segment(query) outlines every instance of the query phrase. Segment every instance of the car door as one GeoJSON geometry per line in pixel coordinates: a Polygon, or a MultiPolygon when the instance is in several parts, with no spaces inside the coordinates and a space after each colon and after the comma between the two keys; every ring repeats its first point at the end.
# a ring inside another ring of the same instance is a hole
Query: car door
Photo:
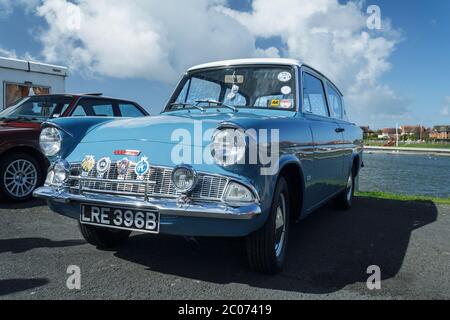
{"type": "Polygon", "coordinates": [[[326,89],[328,102],[331,116],[337,124],[341,136],[341,140],[338,146],[342,160],[342,170],[339,181],[342,189],[346,186],[352,163],[353,148],[355,144],[352,140],[353,132],[353,125],[349,123],[346,119],[345,111],[342,96],[335,86],[328,81],[326,81],[326,89]]]}
{"type": "Polygon", "coordinates": [[[305,119],[308,121],[312,132],[314,148],[313,165],[313,173],[306,178],[310,181],[311,197],[311,207],[318,205],[339,191],[343,165],[342,160],[340,146],[342,139],[342,134],[338,125],[330,116],[324,84],[320,76],[312,71],[305,69],[302,73],[303,97],[303,111],[305,119]]]}

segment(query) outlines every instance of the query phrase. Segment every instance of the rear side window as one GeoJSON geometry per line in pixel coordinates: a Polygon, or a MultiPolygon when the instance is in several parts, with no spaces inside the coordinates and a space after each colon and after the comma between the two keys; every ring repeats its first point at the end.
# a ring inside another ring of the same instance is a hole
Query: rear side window
{"type": "Polygon", "coordinates": [[[342,100],[340,95],[331,85],[327,83],[328,100],[330,104],[331,114],[332,117],[338,119],[343,119],[343,107],[342,100]]]}
{"type": "Polygon", "coordinates": [[[73,113],[72,112],[72,116],[94,116],[113,117],[115,116],[114,107],[112,102],[110,101],[99,99],[87,99],[85,98],[80,100],[73,113]]]}
{"type": "Polygon", "coordinates": [[[140,117],[144,116],[144,115],[141,110],[138,109],[134,104],[128,103],[119,103],[119,109],[122,116],[123,117],[140,117]]]}
{"type": "Polygon", "coordinates": [[[72,116],[76,117],[77,116],[87,116],[87,113],[85,109],[82,105],[78,105],[75,109],[72,114],[72,116]]]}
{"type": "Polygon", "coordinates": [[[92,109],[95,116],[99,116],[112,117],[114,116],[114,112],[112,103],[104,103],[100,104],[101,103],[92,105],[92,109]]]}
{"type": "Polygon", "coordinates": [[[325,95],[324,88],[321,80],[313,76],[308,73],[303,73],[303,80],[304,96],[303,100],[305,113],[306,112],[322,116],[329,116],[325,95]]]}

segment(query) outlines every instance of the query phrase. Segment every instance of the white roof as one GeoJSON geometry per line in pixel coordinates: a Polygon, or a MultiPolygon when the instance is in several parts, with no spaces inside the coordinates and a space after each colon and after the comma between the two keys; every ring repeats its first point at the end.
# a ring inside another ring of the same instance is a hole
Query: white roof
{"type": "Polygon", "coordinates": [[[234,65],[240,65],[261,64],[265,64],[288,65],[296,65],[300,66],[302,65],[299,61],[294,59],[276,58],[251,58],[249,59],[242,59],[226,60],[213,62],[194,66],[188,69],[189,71],[206,68],[215,67],[229,66],[234,65]]]}
{"type": "Polygon", "coordinates": [[[35,62],[29,61],[10,58],[0,57],[0,68],[4,68],[23,71],[29,72],[33,72],[47,74],[59,76],[63,76],[64,77],[68,75],[68,68],[66,67],[35,62]]]}

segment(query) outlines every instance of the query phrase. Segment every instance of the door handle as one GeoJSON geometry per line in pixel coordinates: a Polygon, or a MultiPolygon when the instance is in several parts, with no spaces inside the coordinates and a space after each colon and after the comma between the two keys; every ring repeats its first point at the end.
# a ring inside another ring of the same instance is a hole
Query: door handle
{"type": "Polygon", "coordinates": [[[341,133],[345,131],[345,129],[343,128],[337,128],[334,130],[338,133],[341,133]]]}

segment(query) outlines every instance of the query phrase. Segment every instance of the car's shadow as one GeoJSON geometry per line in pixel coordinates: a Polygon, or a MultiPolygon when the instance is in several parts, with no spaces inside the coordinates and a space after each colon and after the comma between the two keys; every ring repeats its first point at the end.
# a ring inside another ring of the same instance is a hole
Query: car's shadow
{"type": "Polygon", "coordinates": [[[44,238],[13,238],[11,239],[0,239],[0,253],[10,252],[16,254],[21,253],[40,248],[62,248],[82,245],[87,243],[83,240],[70,240],[56,241],[44,238]]]}
{"type": "Polygon", "coordinates": [[[19,209],[28,209],[37,207],[46,206],[46,202],[44,200],[38,199],[32,199],[28,201],[20,202],[14,202],[8,201],[1,199],[0,202],[0,209],[12,209],[10,210],[19,209]]]}
{"type": "Polygon", "coordinates": [[[275,276],[266,276],[253,273],[246,266],[245,250],[243,239],[220,239],[202,238],[198,243],[185,241],[182,237],[156,237],[145,235],[133,236],[130,241],[116,252],[117,257],[146,266],[150,270],[203,281],[223,284],[232,283],[244,283],[254,287],[309,293],[330,293],[356,282],[367,282],[367,266],[376,265],[381,268],[382,280],[394,277],[400,271],[407,249],[412,231],[435,221],[437,217],[437,208],[432,202],[406,202],[358,198],[353,209],[347,212],[336,211],[330,206],[323,208],[292,228],[287,263],[282,274],[275,276]]]}

